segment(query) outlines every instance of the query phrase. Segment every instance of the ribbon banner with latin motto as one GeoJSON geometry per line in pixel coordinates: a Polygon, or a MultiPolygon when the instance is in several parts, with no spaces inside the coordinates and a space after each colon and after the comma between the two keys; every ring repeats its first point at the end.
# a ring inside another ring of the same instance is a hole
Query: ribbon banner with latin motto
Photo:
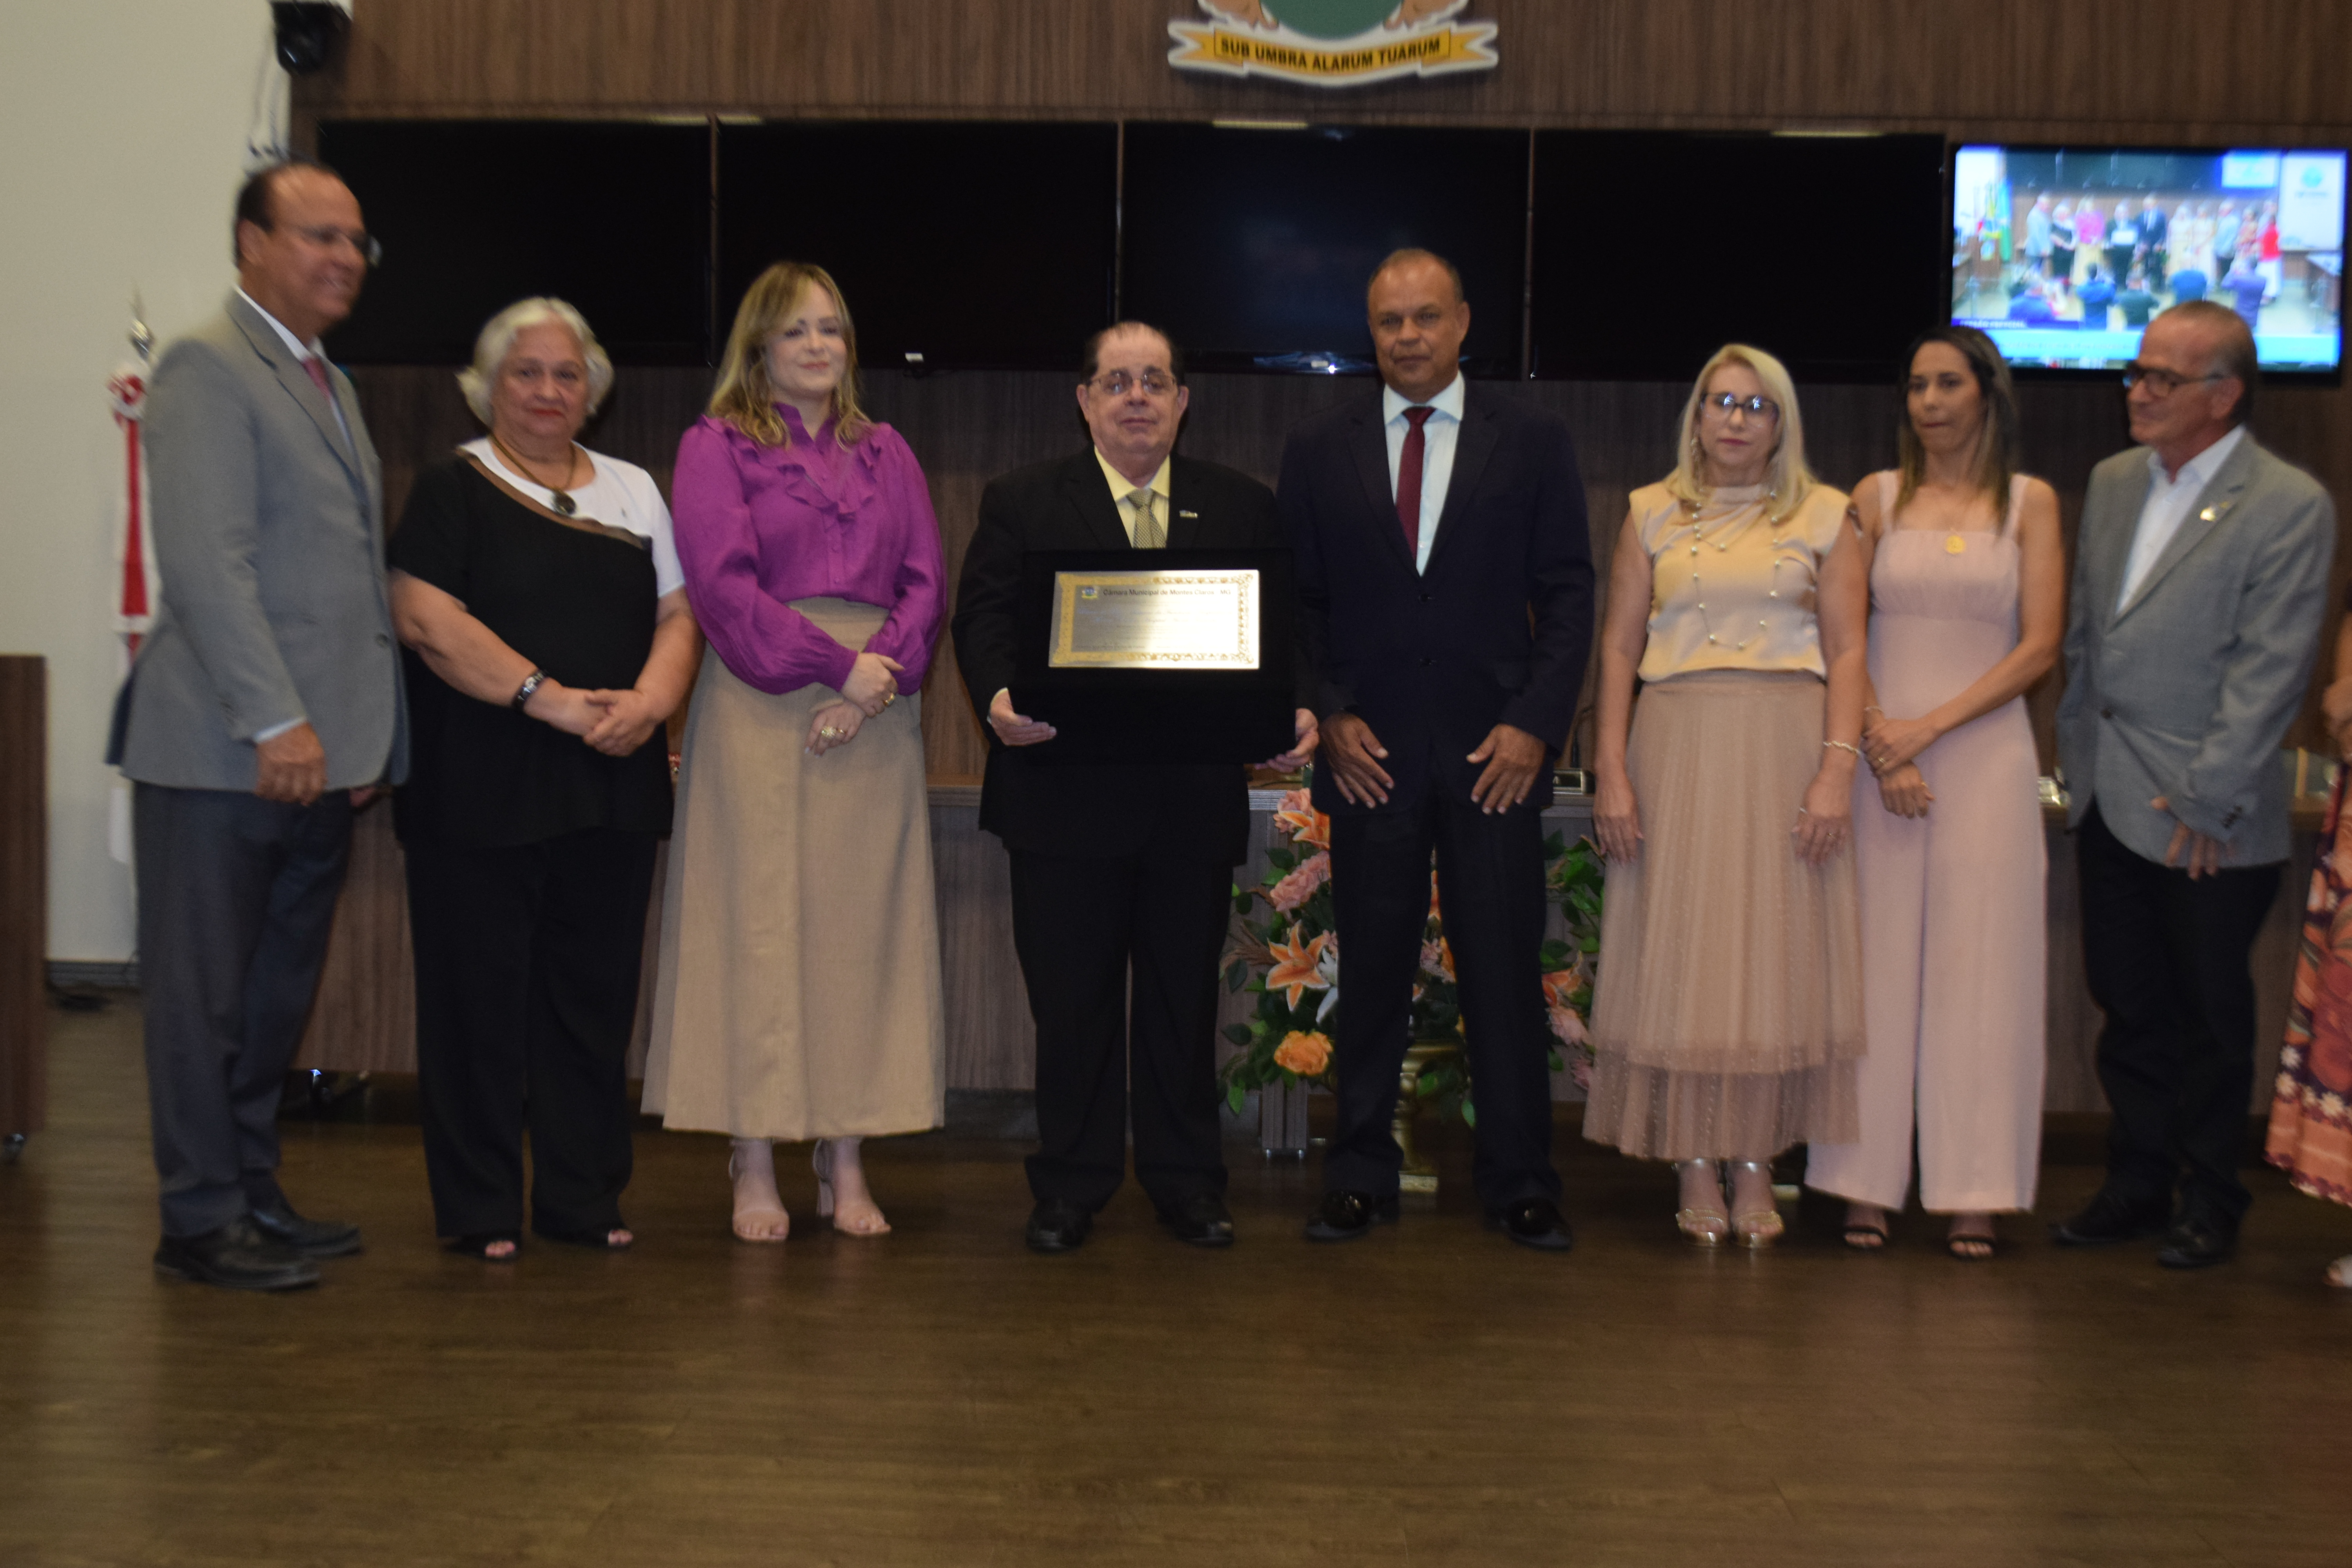
{"type": "Polygon", "coordinates": [[[1467,0],[1199,0],[1214,19],[1206,23],[1171,21],[1171,67],[1236,77],[1259,76],[1322,88],[1354,87],[1406,77],[1493,69],[1499,60],[1492,47],[1499,27],[1494,23],[1456,24],[1451,20],[1467,0]]]}

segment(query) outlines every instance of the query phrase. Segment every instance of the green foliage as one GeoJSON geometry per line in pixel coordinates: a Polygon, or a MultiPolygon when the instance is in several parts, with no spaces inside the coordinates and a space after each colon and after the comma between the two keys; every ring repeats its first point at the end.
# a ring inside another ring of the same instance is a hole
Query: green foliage
{"type": "MultiPolygon", "coordinates": [[[[1331,1035],[1336,1020],[1335,992],[1317,984],[1301,987],[1293,1005],[1286,991],[1268,991],[1266,951],[1276,946],[1298,952],[1334,930],[1335,910],[1328,879],[1291,911],[1274,907],[1273,890],[1320,849],[1283,824],[1291,838],[1269,847],[1266,870],[1254,889],[1234,888],[1235,934],[1223,973],[1228,994],[1256,994],[1251,1020],[1227,1026],[1223,1035],[1238,1050],[1219,1068],[1228,1104],[1239,1110],[1247,1089],[1302,1080],[1273,1060],[1274,1053],[1291,1034],[1331,1035]]],[[[1550,1005],[1566,1008],[1575,1022],[1589,1018],[1599,950],[1604,867],[1591,843],[1553,831],[1544,839],[1547,897],[1560,909],[1565,935],[1547,937],[1540,952],[1550,1005]]],[[[1455,1042],[1463,1037],[1457,983],[1446,974],[1443,921],[1433,885],[1433,907],[1424,932],[1424,961],[1415,981],[1411,1019],[1414,1039],[1455,1042]]],[[[1432,1064],[1419,1080],[1416,1099],[1475,1125],[1466,1066],[1457,1054],[1432,1064]]],[[[1548,1052],[1552,1071],[1564,1070],[1561,1048],[1548,1052]]],[[[1580,1064],[1589,1060],[1589,1047],[1569,1047],[1580,1064]]],[[[1331,1082],[1328,1070],[1310,1081],[1331,1082]]],[[[1317,837],[1328,837],[1326,818],[1317,837]]]]}

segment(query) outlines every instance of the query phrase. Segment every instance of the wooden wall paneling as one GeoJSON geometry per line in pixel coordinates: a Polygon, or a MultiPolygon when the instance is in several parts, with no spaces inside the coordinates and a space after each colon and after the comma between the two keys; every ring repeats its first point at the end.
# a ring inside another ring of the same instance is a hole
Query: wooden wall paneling
{"type": "MultiPolygon", "coordinates": [[[[1812,126],[1939,131],[1953,140],[2321,144],[2352,142],[2352,10],[2336,0],[2263,0],[2220,10],[2202,0],[1990,0],[1964,11],[1888,7],[1875,0],[1481,0],[1472,16],[1501,23],[1504,65],[1494,73],[1338,94],[1182,76],[1166,68],[1166,21],[1198,15],[1185,0],[838,0],[824,6],[778,6],[762,0],[370,0],[340,68],[297,83],[298,127],[321,115],[600,115],[663,112],[873,117],[1211,117],[1223,113],[1378,122],[1751,129],[1812,126]]],[[[904,433],[929,474],[951,582],[973,529],[980,492],[994,474],[1076,448],[1070,374],[869,374],[868,403],[904,433]]],[[[1027,1081],[1028,1022],[1003,927],[1003,854],[962,804],[933,811],[950,987],[952,1079],[962,1087],[1016,1087],[1027,1081]]],[[[1629,490],[1664,474],[1685,385],[1543,383],[1518,391],[1565,417],[1579,446],[1602,580],[1629,490]]],[[[1289,426],[1366,384],[1310,378],[1199,376],[1182,450],[1273,480],[1289,426]]],[[[474,432],[445,367],[366,367],[358,374],[395,518],[414,470],[474,432]]],[[[2057,487],[2070,542],[2090,465],[2126,444],[2115,388],[2032,383],[2022,388],[2027,466],[2057,487]]],[[[708,371],[626,369],[589,443],[668,478],[677,436],[702,407],[708,371]]],[[[2053,842],[2053,1110],[2097,1106],[2088,1052],[2095,1027],[2068,923],[2072,880],[2063,837],[2053,842]]],[[[1802,388],[1812,466],[1839,488],[1893,458],[1893,395],[1878,386],[1802,388]]],[[[2255,421],[2262,439],[2352,497],[2352,392],[2272,388],[2255,421]]],[[[934,782],[974,780],[986,752],[944,637],[927,690],[923,728],[934,782]]],[[[346,897],[398,905],[397,854],[378,812],[346,897]]],[[[336,1005],[355,1042],[396,1032],[383,975],[344,961],[335,982],[374,984],[380,1006],[336,1005]]],[[[2266,930],[2257,965],[2283,987],[2292,939],[2266,930]]],[[[2031,698],[2047,766],[2054,678],[2031,698]]],[[[2304,868],[2299,861],[2272,923],[2288,931],[2304,868]]],[[[2313,705],[2289,739],[2325,744],[2313,705]]],[[[2283,999],[2264,992],[2263,1034],[2273,1037],[2283,999]]],[[[2339,551],[2334,585],[2352,575],[2352,551],[2339,551]]]]}
{"type": "Polygon", "coordinates": [[[46,965],[47,957],[47,662],[39,656],[0,655],[0,1138],[38,1131],[46,1126],[48,1016],[46,965]]]}
{"type": "Polygon", "coordinates": [[[300,106],[357,113],[744,112],[782,115],[1206,116],[1277,109],[1338,119],[1715,126],[1871,122],[1916,127],[1970,119],[2128,132],[2193,127],[2224,136],[2254,123],[2311,127],[2352,123],[2352,79],[2339,68],[2352,28],[2338,0],[2247,0],[2224,9],[2201,0],[1985,0],[1973,7],[1890,7],[1881,0],[1760,0],[1733,8],[1707,0],[1481,0],[1472,16],[1499,23],[1501,64],[1496,71],[1333,93],[1175,72],[1167,67],[1167,21],[1202,16],[1188,0],[856,0],[786,6],[765,0],[373,0],[359,12],[341,66],[297,85],[300,106]]]}
{"type": "Polygon", "coordinates": [[[947,1024],[948,1084],[954,1089],[1028,1089],[1034,1083],[1034,1031],[1011,931],[1009,857],[999,840],[978,828],[978,787],[934,788],[930,817],[947,1024]]]}
{"type": "Polygon", "coordinates": [[[379,800],[356,816],[347,878],[334,911],[332,931],[316,1003],[293,1067],[323,1070],[414,1072],[415,1024],[413,957],[405,898],[404,858],[393,829],[389,801],[379,800]]]}

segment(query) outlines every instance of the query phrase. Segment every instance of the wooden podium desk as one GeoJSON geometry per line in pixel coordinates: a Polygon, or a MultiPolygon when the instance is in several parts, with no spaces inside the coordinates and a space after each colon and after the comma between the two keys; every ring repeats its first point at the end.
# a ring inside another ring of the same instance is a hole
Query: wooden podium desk
{"type": "MultiPolygon", "coordinates": [[[[929,794],[948,1032],[948,1083],[954,1089],[1021,1089],[1031,1088],[1034,1038],[1009,921],[1009,867],[1003,847],[978,827],[979,784],[970,778],[934,778],[929,794]]],[[[413,985],[401,858],[387,809],[380,805],[362,813],[320,998],[297,1065],[335,1070],[415,1071],[413,985]]],[[[2082,979],[2078,894],[2071,840],[2055,811],[2046,814],[2050,863],[2049,1076],[2044,1109],[2054,1113],[2104,1111],[2093,1063],[2099,1016],[2082,979]]],[[[2297,802],[2294,855],[2253,953],[2259,1007],[2254,1111],[2266,1107],[2291,983],[2301,910],[2324,798],[2309,797],[2297,802]]],[[[1250,858],[1235,876],[1245,888],[1260,879],[1279,789],[1253,790],[1250,858]]],[[[641,1068],[658,944],[658,869],[631,1076],[641,1068]]],[[[1581,837],[1590,829],[1590,798],[1564,795],[1546,816],[1546,828],[1581,837]]],[[[1226,994],[1222,1023],[1244,1016],[1251,999],[1226,994]]],[[[1560,1097],[1579,1097],[1563,1074],[1560,1097]]]]}
{"type": "Polygon", "coordinates": [[[47,956],[46,663],[39,656],[0,656],[0,1144],[13,1150],[17,1140],[45,1126],[47,1012],[46,975],[47,956]]]}

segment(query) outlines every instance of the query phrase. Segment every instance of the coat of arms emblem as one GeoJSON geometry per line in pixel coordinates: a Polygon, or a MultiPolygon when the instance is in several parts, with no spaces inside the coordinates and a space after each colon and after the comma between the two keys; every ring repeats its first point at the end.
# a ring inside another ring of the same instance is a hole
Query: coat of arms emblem
{"type": "Polygon", "coordinates": [[[1356,86],[1403,77],[1490,69],[1498,62],[1493,48],[1496,24],[1455,22],[1468,0],[1198,0],[1208,22],[1171,21],[1171,67],[1235,76],[1262,76],[1325,88],[1356,86]]]}

